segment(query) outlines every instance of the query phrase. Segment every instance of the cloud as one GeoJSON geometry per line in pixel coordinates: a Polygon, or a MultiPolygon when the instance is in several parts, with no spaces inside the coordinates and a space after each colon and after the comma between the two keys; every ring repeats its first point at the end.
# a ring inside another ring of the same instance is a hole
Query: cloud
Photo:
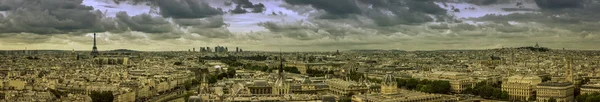
{"type": "Polygon", "coordinates": [[[431,29],[449,29],[451,28],[447,25],[449,24],[439,24],[435,25],[429,25],[428,27],[431,29]]]}
{"type": "Polygon", "coordinates": [[[250,8],[252,9],[252,13],[260,13],[266,11],[266,7],[262,3],[254,4],[248,0],[233,0],[233,4],[234,3],[238,4],[234,10],[231,12],[239,14],[242,13],[248,13],[246,12],[242,12],[246,10],[241,9],[243,8],[250,8]]]}
{"type": "MultiPolygon", "coordinates": [[[[288,4],[297,5],[309,5],[315,9],[322,10],[326,12],[326,14],[321,14],[316,18],[325,19],[360,19],[360,17],[366,17],[373,21],[376,25],[385,27],[387,26],[420,24],[430,22],[436,21],[443,22],[447,21],[453,18],[448,15],[446,10],[442,8],[430,0],[285,0],[288,4]]],[[[285,6],[289,8],[289,6],[285,6]]]]}
{"type": "Polygon", "coordinates": [[[138,31],[146,33],[165,33],[173,31],[173,25],[165,19],[161,17],[152,17],[151,15],[147,14],[143,14],[130,17],[126,12],[118,12],[116,16],[120,22],[120,24],[121,24],[127,25],[130,29],[134,31],[138,31]]]}
{"type": "Polygon", "coordinates": [[[242,5],[238,5],[234,8],[236,9],[231,10],[231,13],[237,14],[241,14],[248,13],[248,11],[242,8],[242,5]]]}
{"type": "Polygon", "coordinates": [[[201,18],[181,19],[173,19],[174,23],[175,23],[181,26],[188,27],[186,26],[191,26],[205,28],[219,28],[224,26],[228,26],[229,25],[225,23],[223,17],[221,16],[211,16],[213,17],[201,18]]]}
{"type": "Polygon", "coordinates": [[[157,0],[156,3],[160,10],[160,14],[164,17],[181,18],[201,18],[208,17],[216,15],[220,15],[223,13],[222,10],[215,8],[211,7],[209,4],[204,1],[198,0],[157,0]]]}
{"type": "Polygon", "coordinates": [[[582,7],[584,2],[584,0],[535,0],[535,1],[538,6],[539,7],[545,9],[556,9],[571,8],[575,8],[582,7]]]}
{"type": "Polygon", "coordinates": [[[462,0],[468,3],[479,5],[489,5],[494,4],[499,2],[499,0],[462,0]]]}
{"type": "Polygon", "coordinates": [[[416,12],[420,12],[429,14],[444,15],[446,14],[446,10],[440,7],[432,1],[424,0],[405,0],[407,1],[406,5],[408,6],[409,10],[409,11],[416,12]]]}
{"type": "Polygon", "coordinates": [[[234,36],[227,28],[221,27],[223,28],[189,28],[189,32],[193,34],[197,34],[206,38],[221,38],[219,39],[229,38],[234,36]]]}
{"type": "Polygon", "coordinates": [[[334,15],[341,15],[358,14],[362,13],[362,10],[358,7],[357,3],[353,0],[285,0],[285,2],[295,5],[309,5],[317,9],[326,11],[327,12],[334,15]]]}
{"type": "Polygon", "coordinates": [[[309,22],[302,21],[289,23],[285,23],[265,22],[259,24],[259,26],[265,27],[267,29],[272,33],[282,35],[282,36],[299,40],[304,40],[329,39],[336,40],[343,39],[347,36],[369,36],[378,32],[369,29],[365,29],[353,25],[330,21],[324,20],[313,20],[309,22]]]}
{"type": "Polygon", "coordinates": [[[2,33],[4,34],[0,34],[0,42],[4,43],[13,44],[29,44],[44,43],[50,41],[50,37],[52,37],[47,35],[42,35],[27,33],[2,33]]]}
{"type": "Polygon", "coordinates": [[[48,34],[61,34],[75,32],[86,32],[105,31],[104,26],[101,22],[102,17],[97,14],[102,14],[98,11],[94,12],[92,7],[81,5],[82,0],[5,0],[0,2],[1,4],[10,6],[10,9],[4,9],[11,13],[5,17],[2,17],[0,27],[0,33],[19,33],[23,32],[25,33],[48,34]]]}
{"type": "Polygon", "coordinates": [[[505,33],[517,33],[529,31],[530,29],[529,27],[517,26],[506,25],[504,26],[500,26],[495,28],[497,31],[505,33]]]}

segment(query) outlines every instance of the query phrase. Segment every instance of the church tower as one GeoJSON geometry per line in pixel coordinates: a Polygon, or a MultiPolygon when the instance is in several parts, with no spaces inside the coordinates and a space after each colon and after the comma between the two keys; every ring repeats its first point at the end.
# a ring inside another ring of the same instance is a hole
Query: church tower
{"type": "Polygon", "coordinates": [[[566,72],[567,77],[566,75],[566,79],[568,82],[572,82],[575,83],[575,81],[573,77],[573,69],[574,71],[573,67],[572,63],[573,65],[573,60],[572,58],[568,58],[566,59],[565,60],[566,64],[565,66],[567,74],[566,72]]]}
{"type": "Polygon", "coordinates": [[[285,81],[286,77],[285,79],[283,68],[283,60],[284,62],[282,55],[280,51],[280,58],[279,56],[280,64],[278,71],[278,77],[272,90],[272,93],[276,95],[279,95],[283,97],[284,95],[289,94],[290,89],[290,85],[287,83],[285,81]]]}
{"type": "Polygon", "coordinates": [[[202,83],[201,81],[198,93],[201,94],[209,94],[209,89],[208,91],[209,87],[209,83],[207,77],[206,79],[206,74],[208,73],[204,73],[203,75],[202,73],[202,83]]]}
{"type": "Polygon", "coordinates": [[[94,36],[93,48],[91,54],[91,56],[96,57],[100,54],[99,53],[96,46],[96,34],[95,32],[93,36],[94,36]]]}
{"type": "Polygon", "coordinates": [[[386,76],[384,78],[383,82],[381,86],[381,93],[384,94],[393,94],[397,93],[398,87],[397,89],[397,84],[395,79],[391,72],[387,72],[386,76]]]}

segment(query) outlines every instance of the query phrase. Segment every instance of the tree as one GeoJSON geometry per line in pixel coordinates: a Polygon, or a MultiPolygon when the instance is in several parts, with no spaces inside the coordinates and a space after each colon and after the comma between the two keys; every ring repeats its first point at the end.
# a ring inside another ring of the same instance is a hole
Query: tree
{"type": "Polygon", "coordinates": [[[208,78],[208,82],[209,84],[213,84],[217,82],[217,76],[215,75],[210,75],[208,78]]]}
{"type": "Polygon", "coordinates": [[[444,94],[446,93],[450,93],[451,89],[451,85],[450,85],[449,81],[445,81],[437,80],[438,81],[434,81],[430,83],[430,86],[434,86],[431,88],[433,88],[433,92],[436,93],[440,93],[444,94]]]}
{"type": "Polygon", "coordinates": [[[184,64],[183,62],[179,61],[178,62],[174,62],[174,65],[181,66],[184,64]]]}
{"type": "Polygon", "coordinates": [[[347,95],[347,97],[351,97],[356,94],[353,92],[349,92],[347,95]]]}
{"type": "Polygon", "coordinates": [[[461,94],[475,94],[473,93],[474,89],[470,87],[466,88],[463,92],[462,90],[461,94]]]}
{"type": "Polygon", "coordinates": [[[547,102],[557,102],[557,101],[554,97],[550,97],[552,98],[549,98],[547,102]]]}
{"type": "Polygon", "coordinates": [[[504,91],[502,91],[502,93],[500,97],[501,100],[508,100],[509,94],[508,96],[508,92],[504,91]]]}
{"type": "Polygon", "coordinates": [[[412,78],[410,79],[406,82],[406,86],[404,86],[408,89],[415,89],[419,82],[417,79],[412,78]]]}
{"type": "Polygon", "coordinates": [[[341,97],[339,101],[340,102],[352,102],[351,98],[349,97],[341,97]]]}
{"type": "Polygon", "coordinates": [[[551,79],[551,77],[549,76],[543,76],[542,78],[542,82],[550,81],[551,79]]]}
{"type": "Polygon", "coordinates": [[[234,68],[228,68],[227,72],[227,76],[228,78],[232,78],[235,77],[236,73],[236,69],[234,68]]]}
{"type": "Polygon", "coordinates": [[[300,74],[300,72],[297,67],[284,67],[284,70],[287,72],[293,73],[300,74]]]}
{"type": "Polygon", "coordinates": [[[528,99],[528,101],[535,101],[536,99],[536,97],[534,96],[530,96],[528,99]]]}
{"type": "Polygon", "coordinates": [[[113,102],[114,97],[112,93],[113,92],[107,91],[100,92],[98,91],[93,91],[89,96],[92,98],[92,102],[113,102]]]}
{"type": "Polygon", "coordinates": [[[402,88],[402,87],[406,86],[407,80],[405,79],[399,78],[395,79],[397,80],[397,86],[398,88],[402,88]]]}

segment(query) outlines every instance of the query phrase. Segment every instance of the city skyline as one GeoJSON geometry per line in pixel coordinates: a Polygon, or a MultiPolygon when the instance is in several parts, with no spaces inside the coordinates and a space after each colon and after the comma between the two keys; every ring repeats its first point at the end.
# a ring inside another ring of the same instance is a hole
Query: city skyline
{"type": "Polygon", "coordinates": [[[585,50],[600,50],[594,45],[600,41],[599,31],[594,29],[600,24],[599,14],[593,13],[600,5],[597,0],[575,0],[567,1],[545,0],[484,0],[480,1],[464,0],[439,0],[423,1],[401,0],[397,1],[381,0],[333,0],[329,1],[309,0],[180,0],[165,1],[145,0],[44,0],[38,1],[2,0],[0,4],[0,43],[0,50],[22,50],[27,47],[31,50],[65,50],[92,51],[93,32],[98,35],[98,51],[104,51],[118,49],[128,49],[142,51],[183,51],[194,48],[209,46],[241,47],[248,51],[322,51],[375,49],[416,51],[421,50],[478,50],[511,47],[531,46],[537,43],[552,49],[585,50]]]}

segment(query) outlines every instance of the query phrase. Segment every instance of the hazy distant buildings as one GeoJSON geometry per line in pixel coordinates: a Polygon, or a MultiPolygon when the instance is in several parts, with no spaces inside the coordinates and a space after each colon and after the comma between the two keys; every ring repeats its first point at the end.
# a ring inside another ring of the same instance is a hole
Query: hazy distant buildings
{"type": "MultiPolygon", "coordinates": [[[[200,52],[211,52],[222,53],[227,52],[229,51],[228,47],[221,46],[217,46],[213,48],[215,49],[214,50],[209,47],[201,47],[197,50],[200,52]]],[[[242,52],[243,50],[241,48],[237,47],[236,48],[236,52],[242,52]]],[[[195,50],[194,51],[195,53],[195,50]]]]}
{"type": "Polygon", "coordinates": [[[228,48],[227,50],[227,47],[220,46],[216,46],[215,48],[215,52],[227,52],[228,48]]]}

